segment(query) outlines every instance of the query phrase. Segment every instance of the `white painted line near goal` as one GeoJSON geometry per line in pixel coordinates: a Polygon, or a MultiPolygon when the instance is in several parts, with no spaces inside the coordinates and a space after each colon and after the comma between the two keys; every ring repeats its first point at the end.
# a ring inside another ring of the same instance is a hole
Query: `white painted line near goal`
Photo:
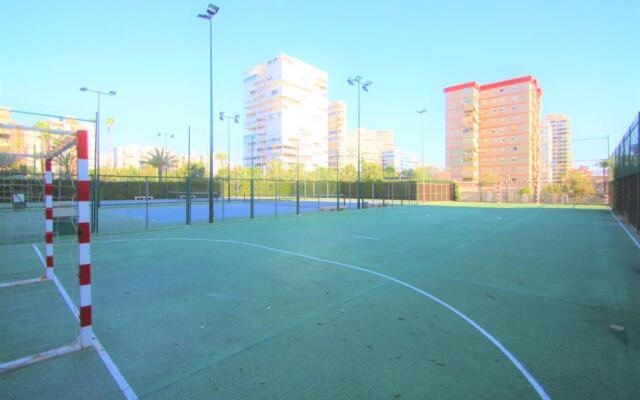
{"type": "MultiPolygon", "coordinates": [[[[134,391],[128,383],[94,333],[93,342],[92,346],[97,353],[124,396],[128,400],[137,400],[138,398],[134,391]]],[[[68,294],[54,273],[52,279],[58,290],[77,321],[79,321],[79,311],[77,307],[73,302],[68,294]]],[[[41,262],[46,269],[46,263],[40,251],[36,245],[32,243],[32,246],[41,262]]]]}
{"type": "Polygon", "coordinates": [[[609,210],[610,212],[613,217],[627,234],[636,246],[640,249],[640,243],[628,229],[620,220],[610,208],[609,210]]]}
{"type": "Polygon", "coordinates": [[[533,376],[513,354],[500,342],[492,335],[473,320],[457,309],[435,296],[406,282],[385,274],[362,267],[300,253],[274,248],[253,243],[240,241],[219,239],[182,238],[168,237],[159,237],[159,238],[116,240],[94,241],[93,244],[98,245],[104,243],[109,243],[143,241],[156,241],[160,240],[179,241],[191,241],[212,242],[233,244],[252,247],[316,261],[323,263],[341,267],[366,273],[391,281],[411,290],[434,301],[452,312],[470,325],[493,344],[499,351],[503,353],[522,375],[536,392],[541,399],[546,400],[551,398],[533,376]]]}
{"type": "Polygon", "coordinates": [[[93,342],[93,346],[121,391],[124,396],[127,400],[137,400],[138,397],[133,390],[119,370],[105,349],[97,338],[98,337],[94,337],[93,342]]]}
{"type": "MultiPolygon", "coordinates": [[[[70,310],[74,316],[77,321],[79,321],[79,311],[77,307],[72,300],[62,285],[56,275],[54,271],[51,277],[51,279],[54,284],[70,310]]],[[[38,248],[34,243],[32,246],[43,266],[46,270],[46,263],[43,256],[38,248]]]]}

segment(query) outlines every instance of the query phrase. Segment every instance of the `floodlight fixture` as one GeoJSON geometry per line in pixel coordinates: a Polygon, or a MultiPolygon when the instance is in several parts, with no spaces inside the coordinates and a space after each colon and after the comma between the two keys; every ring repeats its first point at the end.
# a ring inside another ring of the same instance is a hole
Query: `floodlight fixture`
{"type": "Polygon", "coordinates": [[[213,16],[217,14],[220,8],[212,4],[209,4],[208,8],[207,9],[207,14],[212,17],[213,16]]]}

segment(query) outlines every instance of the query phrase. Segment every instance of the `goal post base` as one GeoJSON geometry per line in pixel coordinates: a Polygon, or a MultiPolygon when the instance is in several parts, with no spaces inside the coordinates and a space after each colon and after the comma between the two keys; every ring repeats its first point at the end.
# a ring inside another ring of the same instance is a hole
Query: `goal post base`
{"type": "Polygon", "coordinates": [[[32,364],[81,350],[83,348],[78,340],[72,344],[43,352],[33,355],[10,361],[0,364],[0,373],[4,373],[15,369],[25,367],[32,364]]]}
{"type": "Polygon", "coordinates": [[[24,285],[44,282],[50,279],[46,276],[40,276],[42,277],[21,280],[8,282],[4,282],[0,283],[0,289],[24,285]]]}

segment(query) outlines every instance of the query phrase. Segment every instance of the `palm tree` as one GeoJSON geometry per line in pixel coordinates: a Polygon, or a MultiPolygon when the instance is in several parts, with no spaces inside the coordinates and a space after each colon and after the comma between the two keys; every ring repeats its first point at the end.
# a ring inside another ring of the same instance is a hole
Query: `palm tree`
{"type": "Polygon", "coordinates": [[[14,163],[16,162],[18,158],[16,155],[12,154],[0,154],[0,172],[9,171],[14,163]]]}
{"type": "Polygon", "coordinates": [[[227,167],[225,162],[227,159],[227,155],[224,153],[219,152],[214,154],[214,159],[219,166],[218,170],[217,175],[226,177],[228,175],[227,171],[227,167]]]}
{"type": "Polygon", "coordinates": [[[57,155],[55,158],[61,171],[63,171],[67,179],[71,180],[71,176],[72,166],[75,160],[75,157],[71,151],[67,151],[57,155]]]}
{"type": "Polygon", "coordinates": [[[150,152],[149,152],[145,161],[147,164],[155,168],[156,168],[159,180],[161,180],[163,175],[170,167],[174,166],[176,161],[174,156],[169,153],[168,151],[163,148],[155,148],[150,152]]]}

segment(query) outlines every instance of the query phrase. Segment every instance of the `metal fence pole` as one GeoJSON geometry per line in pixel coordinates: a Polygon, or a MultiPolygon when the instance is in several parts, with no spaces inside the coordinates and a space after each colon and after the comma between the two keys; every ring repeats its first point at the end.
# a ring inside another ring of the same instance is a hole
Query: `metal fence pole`
{"type": "Polygon", "coordinates": [[[391,182],[390,184],[391,196],[391,204],[394,205],[394,190],[395,182],[391,182]]]}
{"type": "Polygon", "coordinates": [[[186,181],[187,185],[187,189],[186,216],[186,225],[191,225],[191,207],[192,203],[191,186],[191,178],[188,174],[186,181]]]}
{"type": "Polygon", "coordinates": [[[250,219],[254,219],[254,203],[255,199],[254,190],[254,178],[252,177],[250,181],[250,219]]]}
{"type": "Polygon", "coordinates": [[[220,181],[220,197],[218,197],[222,200],[220,201],[221,205],[221,219],[224,220],[225,218],[225,200],[224,202],[225,195],[225,191],[226,191],[224,183],[224,178],[220,178],[219,183],[220,181]]]}
{"type": "Polygon", "coordinates": [[[300,189],[299,180],[296,180],[296,215],[299,215],[300,213],[300,189]]]}
{"type": "Polygon", "coordinates": [[[275,215],[277,218],[278,214],[278,202],[279,184],[279,180],[276,179],[275,182],[275,215]]]}
{"type": "Polygon", "coordinates": [[[375,205],[375,183],[373,180],[371,183],[371,197],[372,205],[375,205]]]}
{"type": "Polygon", "coordinates": [[[148,177],[145,177],[145,229],[149,229],[149,181],[148,177]]]}

